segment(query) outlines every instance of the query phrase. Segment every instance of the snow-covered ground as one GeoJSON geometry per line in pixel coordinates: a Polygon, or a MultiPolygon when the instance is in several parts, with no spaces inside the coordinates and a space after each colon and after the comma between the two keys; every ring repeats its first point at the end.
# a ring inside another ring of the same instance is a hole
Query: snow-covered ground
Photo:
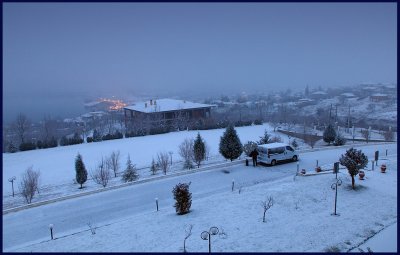
{"type": "MultiPolygon", "coordinates": [[[[149,167],[153,158],[156,159],[158,151],[172,152],[172,166],[168,173],[183,171],[182,160],[178,152],[179,145],[183,142],[185,138],[195,138],[198,131],[182,131],[164,134],[130,138],[60,147],[22,152],[12,154],[8,153],[3,153],[3,208],[5,209],[25,204],[24,199],[20,195],[12,196],[12,187],[8,179],[13,176],[17,178],[14,184],[15,193],[19,193],[18,184],[21,179],[21,175],[29,166],[33,166],[33,169],[40,170],[40,194],[35,196],[32,202],[37,202],[71,194],[80,193],[101,188],[102,187],[89,179],[84,185],[85,189],[78,189],[79,185],[74,183],[75,175],[75,158],[78,152],[82,155],[85,164],[88,172],[92,171],[102,157],[108,157],[112,151],[120,151],[120,173],[124,170],[128,154],[130,154],[131,159],[138,169],[140,179],[149,178],[151,175],[149,167]]],[[[219,141],[225,129],[210,130],[199,131],[201,135],[208,145],[210,150],[210,156],[203,164],[208,165],[227,161],[218,152],[219,141]]],[[[289,140],[287,136],[274,131],[268,124],[260,125],[236,128],[238,134],[243,144],[250,140],[255,141],[259,140],[266,129],[272,136],[279,136],[285,141],[289,140]]],[[[110,181],[109,186],[119,184],[122,182],[119,176],[110,181]]],[[[299,149],[307,148],[307,146],[298,139],[299,149]]],[[[163,175],[160,170],[156,175],[163,175]]]]}
{"type": "MultiPolygon", "coordinates": [[[[351,179],[344,169],[338,175],[344,182],[339,188],[337,210],[340,216],[332,216],[334,205],[334,192],[330,185],[335,182],[335,174],[322,174],[304,177],[300,176],[293,178],[295,163],[279,165],[274,167],[254,167],[237,166],[226,168],[230,173],[225,174],[220,171],[220,176],[228,178],[234,173],[256,173],[266,180],[247,184],[239,192],[238,187],[232,193],[229,183],[221,183],[223,189],[198,195],[199,188],[196,183],[205,179],[207,175],[197,174],[186,176],[186,181],[191,180],[194,194],[191,213],[181,216],[176,215],[171,200],[157,212],[155,208],[134,214],[127,218],[120,218],[108,223],[92,222],[96,229],[96,234],[92,235],[88,227],[77,232],[68,234],[56,232],[59,223],[55,223],[55,240],[45,240],[10,250],[22,252],[46,252],[51,251],[74,252],[78,251],[93,252],[182,252],[185,229],[189,224],[193,224],[192,235],[186,240],[186,247],[189,252],[208,252],[208,242],[200,239],[200,233],[214,226],[219,227],[219,234],[212,237],[212,252],[322,252],[326,251],[337,252],[345,252],[357,247],[376,233],[397,221],[397,151],[395,146],[391,145],[392,154],[385,160],[388,164],[388,171],[384,174],[377,170],[366,172],[365,180],[356,180],[356,190],[351,190],[351,179]],[[273,196],[275,203],[267,213],[266,222],[262,222],[263,211],[260,203],[269,196],[273,196]],[[290,175],[282,175],[280,179],[272,177],[280,172],[285,172],[290,175]]],[[[334,150],[304,153],[300,162],[305,165],[313,164],[314,158],[320,158],[322,162],[328,163],[342,154],[346,149],[332,149],[334,150]]],[[[35,210],[35,214],[44,216],[46,205],[41,208],[30,209],[23,213],[35,210]]],[[[390,236],[391,247],[396,247],[396,236],[390,236]]],[[[370,155],[376,146],[370,146],[363,149],[370,155]]],[[[7,223],[10,218],[20,214],[16,214],[3,216],[7,223]]],[[[54,209],[64,204],[68,202],[60,202],[53,205],[54,209]]],[[[372,251],[380,251],[377,247],[370,245],[372,251]]],[[[214,185],[203,186],[203,192],[214,185]]],[[[25,224],[29,224],[29,217],[24,217],[25,224]]],[[[164,181],[159,181],[157,187],[163,186],[164,181]]],[[[96,199],[101,194],[95,194],[92,200],[96,199]]],[[[102,208],[101,202],[98,201],[98,209],[102,208]]],[[[173,178],[176,182],[184,179],[173,178]]],[[[132,207],[139,206],[132,202],[132,207]]]]}

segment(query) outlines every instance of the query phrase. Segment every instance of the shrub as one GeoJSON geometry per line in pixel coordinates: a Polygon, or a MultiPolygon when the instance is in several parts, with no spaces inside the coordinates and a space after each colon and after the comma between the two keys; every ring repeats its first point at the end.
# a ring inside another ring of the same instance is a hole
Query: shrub
{"type": "Polygon", "coordinates": [[[34,143],[30,142],[25,142],[27,143],[21,143],[19,147],[20,151],[25,151],[32,150],[36,149],[36,145],[34,143]]]}
{"type": "Polygon", "coordinates": [[[88,174],[82,159],[82,157],[78,152],[78,154],[75,161],[76,179],[76,182],[80,184],[80,188],[81,190],[83,186],[82,186],[87,180],[87,174],[88,174]]]}
{"type": "Polygon", "coordinates": [[[295,149],[298,147],[298,143],[297,143],[296,139],[294,139],[291,144],[295,149]]]}
{"type": "Polygon", "coordinates": [[[87,143],[89,143],[93,142],[93,137],[87,137],[87,143]]]}
{"type": "Polygon", "coordinates": [[[335,146],[339,146],[347,144],[346,143],[347,139],[346,139],[340,134],[338,134],[335,139],[334,144],[335,146]]]}
{"type": "Polygon", "coordinates": [[[253,124],[256,125],[262,125],[262,120],[258,119],[257,119],[255,120],[254,120],[253,124]]]}
{"type": "Polygon", "coordinates": [[[355,187],[355,183],[354,176],[358,174],[360,169],[364,168],[367,164],[368,163],[368,159],[366,155],[363,154],[361,150],[353,149],[355,148],[349,148],[343,156],[342,154],[339,160],[340,164],[346,167],[352,179],[352,186],[353,190],[355,187]]]}
{"type": "Polygon", "coordinates": [[[190,183],[179,183],[173,188],[172,192],[176,201],[174,206],[177,214],[182,215],[188,213],[190,210],[192,201],[191,198],[192,194],[189,191],[189,189],[190,183]]]}
{"type": "Polygon", "coordinates": [[[32,200],[36,191],[38,190],[40,173],[39,171],[34,171],[30,166],[24,173],[22,177],[22,181],[21,181],[19,186],[21,194],[25,199],[28,204],[31,203],[32,200]]]}
{"type": "Polygon", "coordinates": [[[278,143],[282,142],[282,140],[280,136],[276,136],[272,137],[269,141],[269,143],[278,143]]]}
{"type": "Polygon", "coordinates": [[[328,146],[332,141],[333,143],[336,137],[336,132],[331,124],[330,123],[324,131],[323,134],[323,139],[327,144],[328,142],[328,146]]]}
{"type": "Polygon", "coordinates": [[[251,152],[255,149],[257,148],[257,143],[256,143],[252,141],[248,141],[243,147],[243,151],[245,152],[246,156],[248,156],[249,157],[251,152]]]}

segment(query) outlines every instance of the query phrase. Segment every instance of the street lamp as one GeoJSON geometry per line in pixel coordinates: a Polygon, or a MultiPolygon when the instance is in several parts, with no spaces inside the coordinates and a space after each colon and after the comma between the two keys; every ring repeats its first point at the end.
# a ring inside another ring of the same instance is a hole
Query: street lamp
{"type": "Polygon", "coordinates": [[[10,178],[9,177],[8,181],[11,182],[12,186],[12,195],[14,198],[14,190],[13,183],[16,179],[16,177],[14,176],[10,178]]]}
{"type": "Polygon", "coordinates": [[[201,234],[201,238],[204,240],[209,240],[209,253],[211,253],[211,235],[215,235],[218,234],[219,230],[217,227],[212,227],[208,230],[210,231],[203,231],[201,234]]]}
{"type": "Polygon", "coordinates": [[[158,199],[159,198],[155,198],[156,203],[156,207],[157,211],[159,210],[158,199]]]}
{"type": "Polygon", "coordinates": [[[340,178],[336,180],[336,182],[331,185],[331,187],[334,191],[335,189],[335,198],[334,213],[330,215],[340,216],[341,215],[336,213],[337,197],[337,187],[340,186],[341,186],[342,182],[342,180],[340,178]]]}
{"type": "Polygon", "coordinates": [[[53,224],[49,224],[50,231],[51,235],[51,240],[53,240],[53,229],[54,225],[53,224]]]}
{"type": "Polygon", "coordinates": [[[170,164],[172,167],[172,156],[173,152],[171,151],[169,151],[170,159],[170,164]]]}

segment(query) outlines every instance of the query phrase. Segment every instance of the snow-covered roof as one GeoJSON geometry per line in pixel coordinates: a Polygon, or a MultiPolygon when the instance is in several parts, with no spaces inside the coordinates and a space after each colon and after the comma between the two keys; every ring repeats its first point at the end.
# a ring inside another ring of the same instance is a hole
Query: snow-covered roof
{"type": "Polygon", "coordinates": [[[204,104],[191,102],[185,100],[165,99],[158,99],[156,100],[152,100],[152,104],[150,103],[150,99],[149,101],[139,102],[133,105],[125,107],[123,108],[125,109],[148,113],[155,112],[162,112],[180,110],[188,109],[203,108],[214,107],[215,105],[204,104]]]}
{"type": "Polygon", "coordinates": [[[84,105],[89,107],[92,106],[99,104],[101,102],[95,101],[91,102],[89,102],[84,104],[84,105]]]}
{"type": "Polygon", "coordinates": [[[327,95],[327,93],[323,91],[317,91],[312,93],[314,95],[327,95]]]}
{"type": "Polygon", "coordinates": [[[372,94],[371,96],[376,97],[386,97],[389,95],[380,93],[374,93],[376,94],[372,94]]]}
{"type": "Polygon", "coordinates": [[[352,93],[342,93],[341,95],[345,97],[354,97],[356,96],[352,93]]]}
{"type": "Polygon", "coordinates": [[[314,100],[313,99],[305,98],[301,98],[297,100],[300,102],[313,102],[314,100]]]}
{"type": "Polygon", "coordinates": [[[267,149],[276,148],[287,146],[288,146],[287,144],[283,143],[272,143],[268,144],[258,145],[259,146],[267,149]]]}

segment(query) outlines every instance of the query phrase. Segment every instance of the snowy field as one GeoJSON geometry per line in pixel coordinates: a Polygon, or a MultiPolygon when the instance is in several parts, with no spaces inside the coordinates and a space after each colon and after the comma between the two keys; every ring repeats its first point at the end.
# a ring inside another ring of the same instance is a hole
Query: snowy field
{"type": "MultiPolygon", "coordinates": [[[[233,193],[228,187],[224,191],[194,198],[191,213],[181,216],[176,215],[171,204],[160,208],[158,213],[155,209],[107,224],[93,223],[96,228],[95,235],[87,228],[77,233],[60,236],[55,225],[55,239],[41,242],[11,250],[21,252],[177,252],[182,251],[185,229],[189,224],[193,224],[192,236],[187,239],[186,246],[188,252],[208,252],[208,242],[200,239],[200,233],[214,226],[219,227],[219,234],[212,237],[212,251],[217,252],[340,252],[350,251],[361,245],[367,245],[375,252],[383,251],[381,246],[363,242],[382,230],[397,221],[397,150],[396,153],[387,157],[388,171],[384,174],[377,170],[366,172],[365,180],[356,180],[356,190],[351,190],[351,178],[344,169],[337,176],[344,181],[338,190],[338,198],[337,211],[341,216],[332,216],[334,205],[334,192],[330,186],[335,180],[335,174],[322,174],[304,177],[299,175],[294,179],[292,175],[243,187],[240,193],[237,187],[233,193]],[[262,222],[262,210],[260,203],[269,196],[273,196],[275,203],[267,213],[266,222],[262,222]]],[[[277,169],[293,169],[292,163],[268,168],[263,167],[266,178],[277,169]]],[[[231,171],[252,171],[259,168],[236,166],[227,169],[231,171]]],[[[304,154],[305,161],[311,161],[322,152],[311,152],[304,154]]],[[[391,235],[391,247],[395,247],[396,237],[391,235]]],[[[196,182],[195,174],[191,179],[196,182]]],[[[337,150],[330,153],[338,154],[337,150]]],[[[365,252],[366,247],[360,246],[365,252]]]]}

